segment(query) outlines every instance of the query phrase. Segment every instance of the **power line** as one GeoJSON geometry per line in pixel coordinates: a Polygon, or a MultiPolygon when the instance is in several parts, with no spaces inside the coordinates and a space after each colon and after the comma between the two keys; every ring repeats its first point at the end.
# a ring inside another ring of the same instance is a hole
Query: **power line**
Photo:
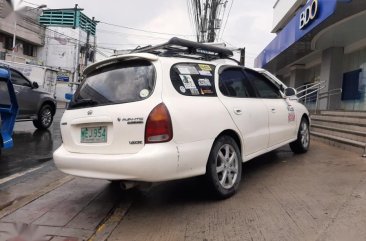
{"type": "MultiPolygon", "coordinates": [[[[69,43],[69,40],[72,40],[76,42],[75,44],[85,44],[88,42],[80,40],[65,34],[49,28],[45,28],[45,37],[50,38],[54,38],[54,36],[47,35],[47,31],[49,31],[58,34],[67,38],[69,43]]],[[[92,45],[92,47],[96,47],[96,51],[98,51],[99,47],[101,49],[115,51],[115,49],[104,47],[100,47],[92,45]]],[[[40,24],[32,21],[26,21],[28,22],[38,26],[42,27],[44,26],[40,24]]],[[[110,57],[104,54],[103,56],[106,57],[110,57]]],[[[99,51],[101,52],[100,49],[99,51]]],[[[60,45],[62,45],[61,43],[60,45]]]]}
{"type": "Polygon", "coordinates": [[[37,4],[31,2],[25,1],[24,0],[21,2],[27,3],[34,6],[38,6],[37,7],[41,5],[37,4]]]}
{"type": "MultiPolygon", "coordinates": [[[[54,30],[52,30],[48,28],[47,29],[47,30],[51,30],[50,31],[61,35],[66,37],[70,40],[73,40],[77,42],[78,43],[86,44],[86,42],[84,41],[79,40],[67,35],[54,30]]],[[[115,51],[116,49],[109,48],[105,47],[95,46],[92,45],[92,47],[96,47],[96,51],[99,52],[97,51],[102,52],[98,49],[101,49],[115,51]]],[[[46,36],[49,38],[54,38],[54,36],[46,36]]],[[[104,54],[103,56],[106,57],[110,57],[104,54]]],[[[60,45],[62,45],[61,43],[60,45]]]]}
{"type": "Polygon", "coordinates": [[[148,38],[157,39],[167,40],[170,38],[157,37],[153,36],[145,35],[134,34],[121,32],[108,30],[103,29],[99,29],[98,27],[97,32],[98,32],[114,34],[127,35],[133,36],[144,37],[148,38]]]}
{"type": "Polygon", "coordinates": [[[221,34],[221,39],[223,37],[226,27],[228,20],[230,16],[231,10],[234,3],[234,0],[232,0],[229,10],[228,15],[226,19],[224,27],[221,34]]]}
{"type": "Polygon", "coordinates": [[[120,25],[109,23],[102,21],[98,22],[100,23],[116,27],[123,28],[131,30],[143,32],[157,34],[173,36],[193,36],[195,35],[190,35],[171,33],[162,32],[152,31],[141,29],[131,27],[120,25]]]}

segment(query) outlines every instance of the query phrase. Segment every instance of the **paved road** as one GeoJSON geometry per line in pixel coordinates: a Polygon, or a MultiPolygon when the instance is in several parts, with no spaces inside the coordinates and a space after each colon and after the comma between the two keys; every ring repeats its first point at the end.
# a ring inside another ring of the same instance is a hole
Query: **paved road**
{"type": "Polygon", "coordinates": [[[14,148],[7,150],[3,150],[0,159],[0,179],[38,166],[48,161],[52,160],[52,154],[55,149],[61,145],[61,141],[59,123],[64,109],[58,109],[54,118],[54,123],[48,130],[44,131],[37,130],[33,125],[32,122],[17,122],[15,126],[13,138],[14,140],[14,148]]]}
{"type": "Polygon", "coordinates": [[[294,155],[286,149],[271,153],[256,159],[244,165],[243,173],[244,177],[239,192],[230,199],[220,202],[210,199],[209,195],[201,184],[195,179],[164,184],[135,199],[127,214],[110,237],[109,241],[136,240],[195,240],[199,241],[206,240],[307,240],[366,240],[366,161],[356,154],[340,150],[317,142],[313,142],[309,153],[302,155],[294,155]]]}
{"type": "MultiPolygon", "coordinates": [[[[286,146],[243,165],[243,178],[239,192],[232,198],[222,201],[214,200],[207,191],[199,178],[164,183],[143,191],[131,191],[124,193],[107,181],[71,177],[57,171],[52,162],[47,162],[39,169],[8,182],[0,184],[0,241],[13,237],[24,229],[46,235],[47,240],[62,241],[69,237],[78,240],[138,241],[143,240],[231,240],[309,240],[314,241],[327,240],[366,240],[366,172],[366,160],[355,153],[345,151],[316,142],[312,142],[310,151],[304,155],[293,155],[286,146]]],[[[25,153],[26,147],[13,154],[19,163],[37,165],[43,157],[47,157],[58,144],[57,140],[58,130],[51,130],[53,144],[42,143],[45,153],[25,153]]],[[[11,156],[6,160],[11,161],[11,156]]]]}

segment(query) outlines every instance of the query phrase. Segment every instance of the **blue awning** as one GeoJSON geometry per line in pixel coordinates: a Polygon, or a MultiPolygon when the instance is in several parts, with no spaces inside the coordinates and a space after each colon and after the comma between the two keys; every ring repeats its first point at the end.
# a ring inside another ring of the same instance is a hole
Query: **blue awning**
{"type": "Polygon", "coordinates": [[[281,31],[270,43],[259,55],[255,60],[254,67],[265,68],[268,63],[269,63],[283,52],[303,38],[332,15],[335,13],[338,2],[348,3],[353,0],[310,0],[303,8],[299,9],[294,17],[281,31]],[[309,12],[305,12],[311,8],[315,1],[317,1],[317,9],[316,16],[314,16],[314,19],[310,20],[306,26],[299,27],[304,24],[299,22],[304,20],[304,14],[309,14],[309,12]]]}

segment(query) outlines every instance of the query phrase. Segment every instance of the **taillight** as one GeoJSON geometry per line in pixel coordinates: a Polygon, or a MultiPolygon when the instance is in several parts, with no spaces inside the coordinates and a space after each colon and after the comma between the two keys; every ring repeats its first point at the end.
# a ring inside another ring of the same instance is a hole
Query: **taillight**
{"type": "Polygon", "coordinates": [[[173,135],[172,124],[170,115],[168,110],[164,103],[160,103],[162,104],[157,105],[150,113],[146,123],[145,134],[145,143],[157,143],[168,142],[172,139],[173,135]]]}

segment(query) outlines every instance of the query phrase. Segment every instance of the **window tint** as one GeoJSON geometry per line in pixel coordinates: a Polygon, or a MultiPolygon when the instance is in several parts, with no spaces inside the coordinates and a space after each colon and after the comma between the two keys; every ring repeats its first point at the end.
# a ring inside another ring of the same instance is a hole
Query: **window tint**
{"type": "Polygon", "coordinates": [[[177,92],[183,95],[188,96],[203,96],[210,97],[217,96],[216,93],[214,81],[214,74],[215,66],[211,65],[204,64],[188,63],[181,63],[174,65],[171,69],[170,75],[172,83],[177,92]]]}
{"type": "Polygon", "coordinates": [[[248,80],[245,76],[242,69],[236,68],[229,68],[231,69],[226,69],[220,74],[219,81],[219,88],[223,95],[231,97],[246,98],[251,97],[255,97],[255,95],[252,87],[248,80]]]}
{"type": "Polygon", "coordinates": [[[249,70],[245,70],[246,75],[258,92],[258,93],[261,98],[265,98],[272,99],[282,98],[282,97],[278,88],[269,80],[262,75],[254,71],[249,70]]]}
{"type": "Polygon", "coordinates": [[[11,79],[13,84],[18,85],[30,87],[30,83],[22,76],[18,73],[18,72],[11,70],[11,79]]]}
{"type": "Polygon", "coordinates": [[[0,79],[0,106],[3,105],[7,107],[11,104],[10,97],[7,85],[7,82],[5,81],[1,81],[0,79]]]}
{"type": "Polygon", "coordinates": [[[120,62],[101,67],[88,75],[76,92],[73,100],[70,104],[70,108],[77,107],[96,106],[100,105],[124,103],[138,101],[146,99],[152,94],[155,84],[155,68],[150,62],[146,61],[136,60],[137,61],[120,62]]]}

